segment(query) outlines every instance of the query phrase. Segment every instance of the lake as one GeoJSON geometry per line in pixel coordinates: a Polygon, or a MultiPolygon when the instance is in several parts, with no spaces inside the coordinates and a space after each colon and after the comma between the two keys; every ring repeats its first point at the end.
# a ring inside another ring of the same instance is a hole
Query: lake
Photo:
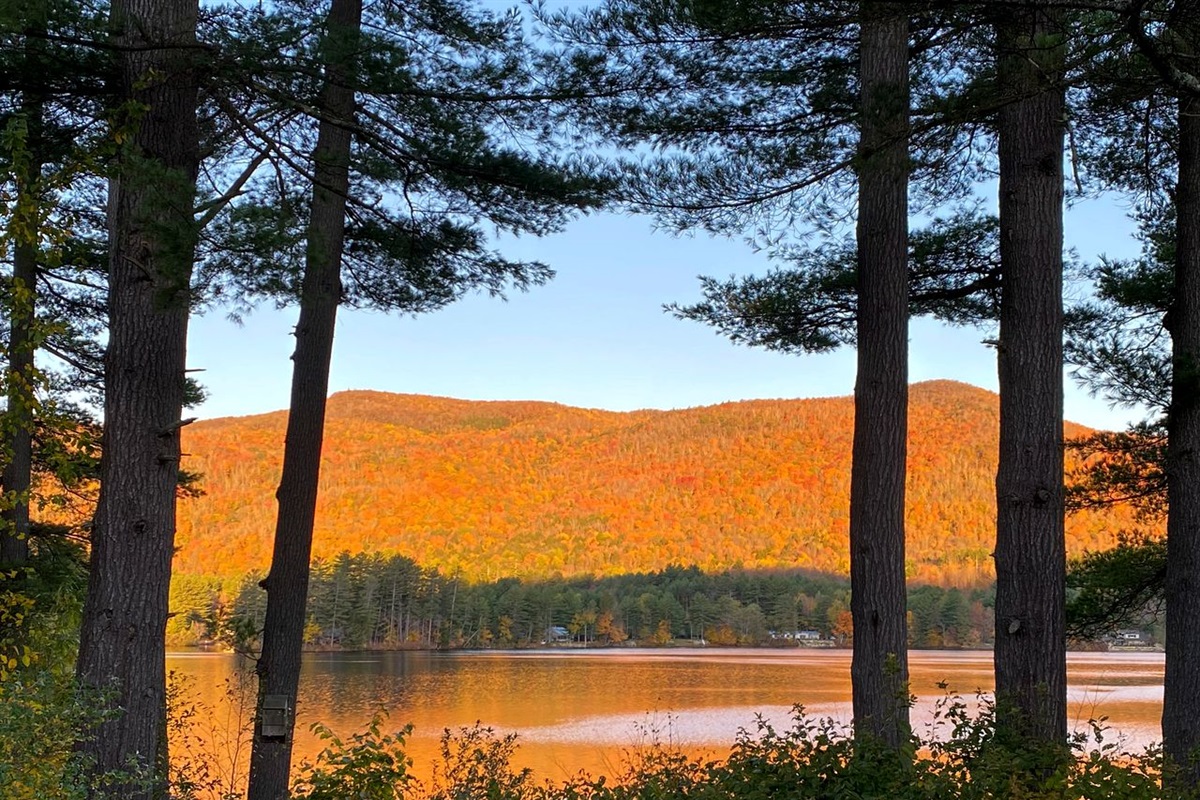
{"type": "MultiPolygon", "coordinates": [[[[594,775],[618,773],[623,753],[656,737],[692,752],[720,755],[742,727],[752,727],[757,713],[785,727],[793,704],[803,704],[810,715],[845,720],[850,716],[849,650],[663,649],[617,649],[462,652],[414,652],[306,654],[297,713],[296,755],[311,757],[321,748],[308,726],[319,720],[343,735],[362,729],[379,708],[388,711],[390,730],[411,722],[415,727],[407,748],[418,775],[428,776],[442,731],[480,723],[499,732],[519,734],[518,764],[556,782],[582,769],[594,775]]],[[[1138,749],[1158,739],[1162,697],[1163,655],[1159,653],[1071,653],[1068,658],[1072,726],[1086,729],[1088,720],[1103,716],[1130,748],[1138,749]]],[[[912,721],[926,735],[936,702],[952,691],[968,698],[992,686],[990,651],[915,651],[910,654],[911,690],[918,698],[912,721]]],[[[240,658],[229,654],[169,653],[167,668],[184,678],[193,696],[214,710],[203,715],[206,739],[215,739],[236,727],[224,696],[225,681],[233,675],[240,658]]],[[[221,757],[244,763],[245,754],[231,751],[221,757]]]]}

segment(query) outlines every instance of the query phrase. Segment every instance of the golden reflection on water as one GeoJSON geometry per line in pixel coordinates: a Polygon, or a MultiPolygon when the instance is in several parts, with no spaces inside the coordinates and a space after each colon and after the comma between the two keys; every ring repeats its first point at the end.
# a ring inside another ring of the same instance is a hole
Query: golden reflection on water
{"type": "MultiPolygon", "coordinates": [[[[415,725],[407,749],[419,777],[428,778],[443,730],[482,724],[502,733],[518,732],[517,766],[533,768],[538,776],[557,781],[583,770],[592,775],[619,775],[623,754],[658,738],[694,753],[722,754],[733,741],[739,728],[753,728],[756,713],[785,728],[792,705],[802,704],[810,715],[845,720],[850,717],[849,650],[748,650],[700,649],[642,650],[632,649],[495,652],[427,652],[310,654],[305,657],[297,713],[296,760],[315,757],[321,746],[308,727],[318,720],[343,735],[362,729],[378,709],[388,712],[390,728],[415,725]]],[[[1154,653],[1072,653],[1069,661],[1072,724],[1081,727],[1102,715],[1134,750],[1157,739],[1161,712],[1163,655],[1154,653]]],[[[910,655],[911,690],[919,698],[912,719],[919,732],[927,733],[935,703],[952,691],[969,699],[991,687],[991,652],[914,651],[910,655]]],[[[196,698],[209,708],[224,709],[226,681],[241,659],[230,654],[169,654],[167,668],[186,678],[196,698]]],[[[213,726],[198,735],[211,738],[213,726]]]]}

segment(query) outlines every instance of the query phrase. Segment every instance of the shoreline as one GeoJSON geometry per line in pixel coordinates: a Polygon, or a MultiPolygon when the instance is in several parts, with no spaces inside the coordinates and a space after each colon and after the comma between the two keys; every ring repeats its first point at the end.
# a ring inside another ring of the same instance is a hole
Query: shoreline
{"type": "MultiPolygon", "coordinates": [[[[338,646],[304,646],[302,653],[332,654],[395,653],[403,652],[472,653],[593,652],[628,651],[643,652],[693,650],[731,650],[781,652],[790,651],[851,651],[851,646],[831,644],[745,645],[711,645],[694,641],[681,641],[677,643],[655,644],[625,643],[600,645],[576,643],[549,643],[530,646],[506,647],[432,647],[420,645],[404,646],[342,648],[338,646]]],[[[1161,645],[1137,646],[1067,646],[1067,653],[1140,653],[1145,654],[1166,652],[1161,645]]],[[[238,654],[236,650],[219,645],[175,645],[167,650],[167,655],[183,655],[201,653],[224,654],[238,654]]],[[[907,652],[991,652],[994,647],[983,645],[968,647],[910,647],[907,652]]]]}

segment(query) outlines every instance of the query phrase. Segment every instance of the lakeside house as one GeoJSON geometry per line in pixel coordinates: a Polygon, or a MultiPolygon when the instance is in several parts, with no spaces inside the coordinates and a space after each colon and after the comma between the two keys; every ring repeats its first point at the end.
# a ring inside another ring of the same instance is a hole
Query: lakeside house
{"type": "Polygon", "coordinates": [[[806,644],[820,642],[823,638],[821,632],[816,630],[798,630],[794,631],[767,631],[772,640],[795,641],[801,644],[806,644]]]}
{"type": "Polygon", "coordinates": [[[554,625],[547,627],[543,644],[560,643],[570,642],[572,637],[567,628],[563,626],[554,625]]]}

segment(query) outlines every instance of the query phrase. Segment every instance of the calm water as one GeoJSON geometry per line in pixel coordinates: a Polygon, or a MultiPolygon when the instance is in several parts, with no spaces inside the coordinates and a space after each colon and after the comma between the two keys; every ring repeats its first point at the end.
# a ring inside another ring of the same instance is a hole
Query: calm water
{"type": "MultiPolygon", "coordinates": [[[[313,756],[320,747],[307,726],[318,719],[343,735],[363,728],[377,709],[386,709],[392,729],[411,722],[415,727],[408,749],[419,775],[428,774],[443,729],[480,724],[519,735],[518,764],[557,780],[583,769],[595,775],[616,773],[623,752],[642,745],[653,735],[692,750],[717,754],[731,743],[739,727],[752,727],[756,713],[785,726],[792,706],[800,702],[812,716],[850,717],[849,650],[648,650],[622,649],[589,651],[309,654],[303,666],[298,713],[297,755],[313,756]]],[[[1089,719],[1105,716],[1130,747],[1139,748],[1157,739],[1162,697],[1163,655],[1153,653],[1078,653],[1068,656],[1072,723],[1084,728],[1089,719]]],[[[913,723],[925,733],[935,702],[951,691],[970,697],[991,687],[991,652],[912,652],[912,692],[919,697],[913,723]]],[[[170,654],[167,668],[186,678],[196,696],[218,710],[218,726],[232,726],[223,703],[224,685],[239,661],[237,656],[218,654],[170,654]]]]}

